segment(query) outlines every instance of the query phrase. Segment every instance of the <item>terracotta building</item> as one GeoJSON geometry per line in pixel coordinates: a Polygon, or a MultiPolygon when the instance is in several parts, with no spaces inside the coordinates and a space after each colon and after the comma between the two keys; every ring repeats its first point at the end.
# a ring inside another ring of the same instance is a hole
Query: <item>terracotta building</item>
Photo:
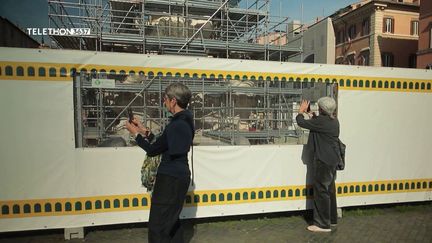
{"type": "Polygon", "coordinates": [[[420,0],[365,0],[346,7],[338,11],[334,14],[330,16],[333,21],[336,42],[335,59],[335,64],[361,65],[370,66],[407,67],[416,68],[416,56],[418,45],[419,23],[419,6],[420,0]]]}
{"type": "Polygon", "coordinates": [[[432,69],[432,0],[421,1],[420,7],[419,30],[419,39],[417,57],[417,67],[422,69],[426,68],[428,69],[432,69]]]}

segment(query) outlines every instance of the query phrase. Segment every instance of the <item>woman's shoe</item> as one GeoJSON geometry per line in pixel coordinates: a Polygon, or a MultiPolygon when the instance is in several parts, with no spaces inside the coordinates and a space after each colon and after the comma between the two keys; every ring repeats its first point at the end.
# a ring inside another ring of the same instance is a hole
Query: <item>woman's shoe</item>
{"type": "Polygon", "coordinates": [[[307,227],[307,230],[314,232],[331,232],[331,229],[327,229],[321,228],[315,225],[311,225],[307,227]]]}

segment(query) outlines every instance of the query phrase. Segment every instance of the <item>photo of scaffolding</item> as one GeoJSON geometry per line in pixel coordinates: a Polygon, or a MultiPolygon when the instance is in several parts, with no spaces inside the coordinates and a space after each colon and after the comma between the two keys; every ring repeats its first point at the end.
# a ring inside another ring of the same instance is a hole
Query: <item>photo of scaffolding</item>
{"type": "MultiPolygon", "coordinates": [[[[319,97],[334,92],[334,84],[303,82],[251,80],[242,80],[212,77],[164,77],[151,74],[147,76],[136,74],[121,74],[97,73],[94,69],[92,73],[81,72],[81,75],[75,78],[75,105],[77,117],[77,141],[82,142],[76,147],[99,146],[122,146],[133,145],[133,140],[124,128],[124,124],[127,119],[127,110],[131,109],[135,116],[139,117],[155,134],[169,122],[169,115],[163,107],[163,101],[164,87],[173,82],[185,82],[194,94],[189,108],[193,112],[196,131],[194,144],[199,145],[247,145],[270,144],[303,144],[307,134],[295,124],[295,118],[300,99],[305,96],[315,102],[319,97]],[[115,88],[107,88],[93,87],[94,80],[115,80],[115,88]]],[[[318,108],[314,104],[311,109],[316,112],[318,108]]]]}

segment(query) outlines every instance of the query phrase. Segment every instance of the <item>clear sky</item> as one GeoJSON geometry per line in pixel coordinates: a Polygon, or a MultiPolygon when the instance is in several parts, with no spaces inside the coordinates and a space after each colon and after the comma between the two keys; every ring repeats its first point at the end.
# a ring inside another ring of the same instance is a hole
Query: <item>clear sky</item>
{"type": "MultiPolygon", "coordinates": [[[[270,7],[271,15],[279,16],[280,13],[284,17],[288,17],[292,20],[301,20],[302,15],[301,12],[301,7],[303,3],[303,17],[304,23],[310,23],[314,21],[317,17],[325,17],[330,15],[336,11],[349,5],[356,2],[360,2],[362,0],[271,0],[270,7]]],[[[249,2],[252,0],[248,0],[249,2]]]]}
{"type": "MultiPolygon", "coordinates": [[[[347,6],[352,3],[360,1],[361,0],[270,0],[270,7],[271,15],[278,16],[289,17],[289,20],[302,20],[301,7],[303,3],[303,21],[306,23],[311,23],[318,17],[328,16],[339,9],[347,6]]],[[[8,19],[23,29],[31,27],[38,28],[48,27],[48,7],[47,0],[1,0],[0,7],[0,15],[8,19]]],[[[255,0],[242,0],[240,4],[251,4],[255,0]]],[[[34,38],[39,41],[40,41],[40,38],[34,38]]]]}

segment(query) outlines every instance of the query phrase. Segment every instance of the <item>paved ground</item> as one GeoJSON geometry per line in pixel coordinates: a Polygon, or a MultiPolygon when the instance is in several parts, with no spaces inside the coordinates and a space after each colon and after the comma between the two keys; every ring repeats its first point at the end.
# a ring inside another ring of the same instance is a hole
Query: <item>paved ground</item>
{"type": "MultiPolygon", "coordinates": [[[[390,205],[375,207],[350,208],[343,211],[343,217],[330,233],[313,233],[306,230],[308,224],[303,216],[304,212],[286,213],[247,216],[242,218],[230,217],[211,219],[188,220],[184,222],[186,243],[232,243],[245,242],[249,243],[274,242],[332,242],[351,243],[362,242],[385,243],[432,242],[432,202],[425,203],[390,205]]],[[[73,243],[84,242],[118,242],[122,243],[147,242],[147,229],[145,224],[128,224],[122,225],[88,228],[84,239],[74,239],[67,242],[73,243]]],[[[63,231],[57,230],[55,231],[40,231],[0,234],[0,242],[51,243],[64,241],[63,231]]]]}

